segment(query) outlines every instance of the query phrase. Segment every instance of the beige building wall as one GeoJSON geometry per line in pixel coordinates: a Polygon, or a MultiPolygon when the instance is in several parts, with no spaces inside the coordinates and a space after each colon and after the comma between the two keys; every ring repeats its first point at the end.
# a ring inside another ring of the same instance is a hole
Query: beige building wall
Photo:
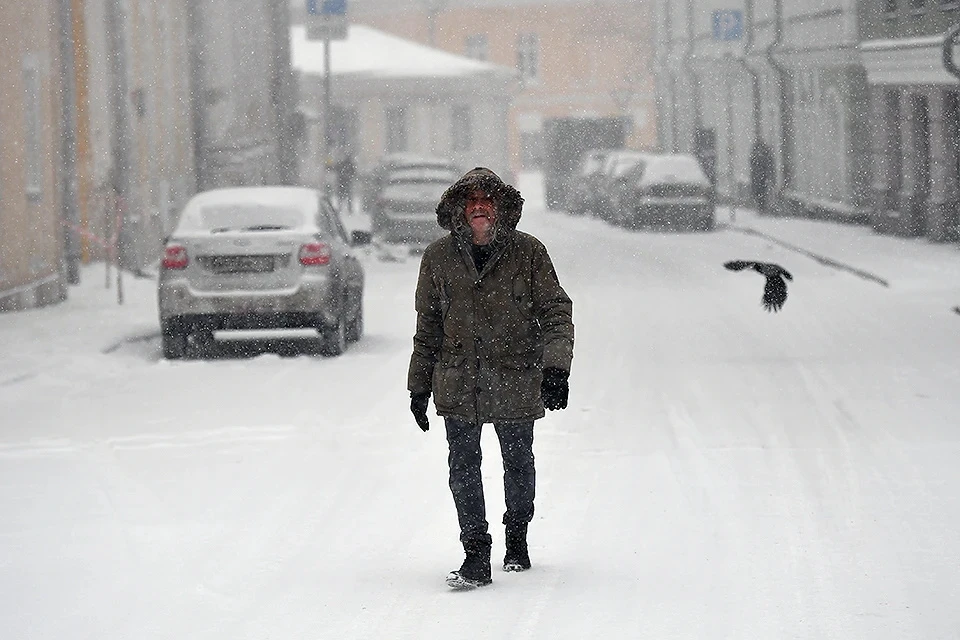
{"type": "Polygon", "coordinates": [[[3,44],[3,54],[0,58],[0,204],[0,310],[11,310],[53,303],[65,298],[65,284],[61,274],[63,234],[60,223],[60,203],[56,162],[59,152],[60,106],[58,102],[59,61],[56,37],[57,28],[53,2],[3,2],[0,6],[0,40],[3,44]]]}
{"type": "MultiPolygon", "coordinates": [[[[130,92],[127,108],[131,132],[131,175],[132,193],[128,223],[135,254],[143,264],[156,259],[161,241],[170,231],[180,208],[195,191],[195,167],[192,137],[192,120],[186,10],[187,0],[158,0],[148,3],[128,3],[125,26],[127,81],[130,92]]],[[[86,79],[88,100],[86,106],[89,135],[86,165],[82,166],[90,181],[81,208],[81,217],[86,220],[91,232],[101,238],[109,238],[114,234],[116,212],[111,184],[113,166],[114,120],[111,103],[112,79],[106,30],[106,0],[86,0],[84,10],[87,69],[77,80],[86,79]]],[[[87,242],[84,254],[91,260],[105,258],[103,250],[94,243],[87,242]]]]}
{"type": "MultiPolygon", "coordinates": [[[[435,46],[461,55],[468,54],[468,39],[484,36],[487,42],[487,61],[517,68],[521,38],[535,35],[538,42],[538,73],[535,79],[524,83],[509,112],[509,138],[511,163],[514,170],[521,170],[521,128],[534,135],[524,137],[535,142],[544,122],[552,118],[583,117],[629,117],[633,123],[627,146],[639,149],[654,149],[657,145],[656,109],[655,105],[653,15],[652,0],[600,0],[567,4],[475,7],[447,7],[436,16],[434,32],[435,46]]],[[[420,42],[429,42],[429,21],[425,11],[415,6],[408,9],[355,9],[350,19],[420,42]]],[[[536,154],[536,149],[526,149],[523,155],[536,154]]]]}

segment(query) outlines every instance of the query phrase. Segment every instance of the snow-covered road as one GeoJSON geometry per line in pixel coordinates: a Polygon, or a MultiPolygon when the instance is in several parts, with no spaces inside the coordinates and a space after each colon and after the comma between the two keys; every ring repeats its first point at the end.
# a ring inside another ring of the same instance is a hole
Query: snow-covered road
{"type": "MultiPolygon", "coordinates": [[[[494,574],[494,586],[472,593],[449,593],[442,578],[462,560],[446,477],[445,444],[440,419],[423,435],[408,414],[405,376],[414,322],[412,300],[418,259],[390,263],[367,256],[366,337],[340,358],[274,352],[247,359],[222,346],[214,360],[161,362],[156,339],[134,342],[110,353],[50,354],[47,366],[0,383],[0,628],[8,639],[274,639],[447,638],[934,639],[960,638],[960,321],[929,291],[887,289],[742,233],[679,234],[628,232],[591,220],[533,209],[520,225],[546,242],[573,304],[577,335],[569,410],[548,415],[537,427],[538,504],[529,535],[534,569],[524,574],[494,574]],[[760,307],[761,275],[724,271],[721,263],[734,257],[778,261],[795,275],[783,313],[767,314],[760,307]]],[[[484,437],[486,488],[496,556],[502,554],[502,491],[496,439],[491,429],[484,437]]],[[[155,326],[151,283],[134,283],[123,321],[132,326],[155,326]]],[[[20,367],[45,346],[9,343],[20,367]]],[[[45,335],[46,310],[36,313],[36,336],[45,335]]]]}

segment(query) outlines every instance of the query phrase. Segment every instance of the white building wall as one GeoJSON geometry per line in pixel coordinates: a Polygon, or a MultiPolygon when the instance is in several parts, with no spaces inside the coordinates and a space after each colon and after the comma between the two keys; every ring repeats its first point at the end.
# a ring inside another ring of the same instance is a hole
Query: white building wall
{"type": "Polygon", "coordinates": [[[768,56],[776,43],[775,61],[787,69],[789,82],[811,82],[809,78],[830,78],[822,92],[794,107],[793,143],[789,159],[794,169],[793,190],[828,204],[851,204],[859,197],[856,168],[850,167],[856,146],[851,138],[853,110],[851,81],[856,80],[856,8],[854,0],[813,0],[801,3],[781,1],[783,26],[781,42],[775,42],[775,0],[756,0],[753,4],[753,25],[745,24],[744,40],[728,44],[713,40],[713,11],[739,9],[749,21],[744,0],[663,0],[656,5],[656,24],[663,33],[658,39],[658,73],[662,147],[682,151],[692,150],[693,131],[697,125],[695,112],[698,105],[703,126],[716,130],[716,172],[718,189],[722,197],[737,198],[743,196],[749,181],[749,154],[754,141],[754,100],[759,100],[760,136],[772,144],[776,155],[787,137],[781,134],[780,79],[768,56]],[[752,70],[759,77],[759,91],[755,96],[752,70]]]}

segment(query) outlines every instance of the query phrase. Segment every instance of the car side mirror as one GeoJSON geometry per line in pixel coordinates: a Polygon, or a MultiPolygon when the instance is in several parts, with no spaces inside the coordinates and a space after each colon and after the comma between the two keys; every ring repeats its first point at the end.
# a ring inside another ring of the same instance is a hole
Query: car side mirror
{"type": "Polygon", "coordinates": [[[362,246],[369,245],[372,240],[372,232],[365,230],[353,230],[351,234],[352,246],[362,246]]]}

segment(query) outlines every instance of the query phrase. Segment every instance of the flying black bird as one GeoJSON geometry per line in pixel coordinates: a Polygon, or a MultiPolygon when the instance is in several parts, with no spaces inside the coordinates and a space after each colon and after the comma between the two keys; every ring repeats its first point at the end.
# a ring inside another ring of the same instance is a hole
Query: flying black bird
{"type": "Polygon", "coordinates": [[[780,266],[776,264],[753,261],[734,260],[724,263],[725,268],[732,271],[740,271],[749,268],[765,276],[766,280],[762,300],[763,307],[769,312],[776,312],[782,309],[787,297],[787,286],[784,278],[792,281],[792,275],[780,266]]]}

